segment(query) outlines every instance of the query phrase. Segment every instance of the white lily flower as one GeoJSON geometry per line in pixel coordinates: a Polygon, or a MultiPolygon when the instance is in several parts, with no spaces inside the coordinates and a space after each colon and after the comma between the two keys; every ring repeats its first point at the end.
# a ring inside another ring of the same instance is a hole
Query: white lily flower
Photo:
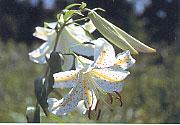
{"type": "MultiPolygon", "coordinates": [[[[49,105],[49,111],[54,114],[59,116],[67,114],[67,113],[72,111],[74,108],[79,107],[79,102],[82,101],[83,99],[85,106],[85,110],[84,107],[82,108],[84,113],[90,108],[91,108],[91,110],[95,109],[97,101],[98,91],[98,90],[102,91],[106,93],[121,92],[122,88],[124,84],[122,81],[123,80],[130,74],[129,72],[124,70],[130,67],[135,63],[135,59],[132,58],[129,51],[128,50],[120,54],[115,57],[115,54],[114,49],[111,44],[108,43],[105,39],[101,38],[98,39],[91,42],[96,44],[95,45],[94,58],[95,60],[93,61],[85,58],[81,56],[78,57],[78,60],[76,64],[76,70],[74,70],[62,72],[57,73],[53,75],[54,79],[54,83],[53,88],[72,88],[68,95],[67,95],[63,98],[59,100],[51,98],[50,97],[47,101],[49,105]],[[118,70],[114,70],[115,66],[119,67],[118,70]]],[[[82,102],[81,102],[81,106],[82,106],[82,102]]]]}
{"type": "MultiPolygon", "coordinates": [[[[93,50],[92,45],[85,45],[81,43],[86,42],[88,42],[92,40],[92,38],[87,34],[85,30],[86,30],[91,33],[95,30],[95,28],[92,23],[93,22],[88,22],[81,26],[76,26],[75,24],[71,24],[67,26],[65,26],[60,35],[56,49],[56,51],[63,53],[70,53],[70,49],[71,50],[79,54],[90,56],[93,56],[93,50]]],[[[29,53],[30,60],[37,63],[42,64],[46,63],[46,55],[48,58],[50,54],[53,50],[55,44],[55,40],[57,36],[57,34],[55,30],[57,24],[56,22],[54,23],[45,23],[47,24],[49,28],[41,27],[36,27],[36,29],[35,33],[33,33],[34,36],[43,40],[45,41],[47,41],[40,46],[40,47],[33,51],[29,53]]],[[[71,56],[65,56],[65,62],[63,66],[63,69],[66,70],[70,69],[72,67],[73,63],[73,57],[71,56]]]]}

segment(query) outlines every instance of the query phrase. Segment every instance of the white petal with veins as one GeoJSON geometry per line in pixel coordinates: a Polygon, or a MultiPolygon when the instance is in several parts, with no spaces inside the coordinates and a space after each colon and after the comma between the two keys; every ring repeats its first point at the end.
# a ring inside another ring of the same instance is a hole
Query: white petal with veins
{"type": "Polygon", "coordinates": [[[33,51],[29,53],[29,56],[30,60],[36,63],[42,64],[46,63],[46,58],[45,57],[47,53],[48,55],[51,51],[50,47],[48,42],[44,42],[46,43],[43,43],[40,47],[33,51]]]}
{"type": "Polygon", "coordinates": [[[77,86],[73,88],[71,92],[62,99],[58,101],[55,101],[51,99],[47,101],[49,106],[49,108],[48,108],[50,112],[56,115],[60,115],[58,116],[64,115],[69,112],[70,112],[77,107],[77,106],[80,100],[81,102],[82,98],[82,90],[83,92],[82,84],[78,84],[77,86]]]}
{"type": "Polygon", "coordinates": [[[107,42],[104,38],[98,38],[98,39],[91,42],[95,44],[94,57],[94,65],[92,66],[99,68],[104,68],[109,67],[113,65],[114,65],[115,57],[115,52],[113,46],[107,42]]]}
{"type": "Polygon", "coordinates": [[[132,57],[130,54],[130,51],[128,50],[126,51],[124,51],[124,52],[117,55],[116,58],[115,64],[114,67],[115,65],[114,69],[118,68],[119,67],[123,69],[124,70],[125,70],[133,66],[136,60],[133,58],[132,57]]]}
{"type": "Polygon", "coordinates": [[[55,30],[42,27],[36,27],[35,29],[37,30],[33,33],[33,37],[34,36],[45,41],[49,40],[49,36],[50,37],[55,39],[56,35],[56,31],[55,30]]]}
{"type": "Polygon", "coordinates": [[[53,88],[72,88],[76,86],[77,82],[77,77],[79,70],[70,70],[72,71],[68,71],[56,73],[53,75],[54,79],[54,83],[53,88]]]}
{"type": "Polygon", "coordinates": [[[95,82],[97,83],[100,88],[102,88],[102,90],[108,93],[113,93],[114,91],[119,92],[121,92],[123,88],[124,84],[125,83],[117,82],[119,83],[115,82],[111,82],[99,79],[100,78],[94,78],[95,82]]]}
{"type": "Polygon", "coordinates": [[[120,71],[113,71],[112,69],[106,68],[108,69],[93,69],[91,74],[95,77],[99,78],[103,80],[105,80],[111,82],[118,82],[124,80],[130,73],[130,72],[122,70],[120,71]]]}

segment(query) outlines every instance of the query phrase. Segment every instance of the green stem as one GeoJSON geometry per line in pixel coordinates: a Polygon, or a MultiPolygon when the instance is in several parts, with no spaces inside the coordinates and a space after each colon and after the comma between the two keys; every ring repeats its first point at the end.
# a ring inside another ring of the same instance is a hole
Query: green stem
{"type": "Polygon", "coordinates": [[[60,28],[58,32],[57,30],[57,36],[55,42],[54,48],[53,50],[54,52],[57,46],[58,41],[61,33],[65,26],[65,22],[60,28]]]}
{"type": "Polygon", "coordinates": [[[81,18],[79,19],[73,20],[73,22],[65,24],[67,25],[81,21],[89,19],[89,17],[83,17],[85,18],[81,18]]]}

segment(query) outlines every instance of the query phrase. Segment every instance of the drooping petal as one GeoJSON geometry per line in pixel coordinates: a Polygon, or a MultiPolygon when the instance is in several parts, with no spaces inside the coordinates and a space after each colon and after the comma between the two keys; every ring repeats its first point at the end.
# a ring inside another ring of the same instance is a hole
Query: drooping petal
{"type": "Polygon", "coordinates": [[[58,116],[64,115],[69,112],[70,112],[78,105],[79,101],[83,100],[82,99],[83,89],[82,84],[78,84],[77,86],[72,89],[68,95],[67,95],[62,99],[58,101],[53,99],[48,99],[47,101],[49,105],[49,108],[48,108],[50,112],[56,115],[60,115],[58,116]]]}
{"type": "Polygon", "coordinates": [[[46,59],[45,56],[49,56],[53,49],[55,42],[56,34],[55,30],[44,28],[40,27],[36,27],[36,31],[33,35],[41,39],[45,40],[47,41],[40,46],[40,47],[33,51],[29,53],[29,56],[30,60],[36,63],[38,63],[42,64],[46,63],[46,59]]]}
{"type": "Polygon", "coordinates": [[[29,53],[29,56],[30,60],[36,63],[42,64],[46,63],[46,59],[45,56],[48,55],[49,57],[51,50],[50,46],[48,42],[44,42],[46,43],[43,43],[40,47],[33,51],[29,53]]]}
{"type": "Polygon", "coordinates": [[[118,82],[124,80],[130,73],[131,72],[120,70],[122,71],[114,71],[111,69],[107,68],[105,69],[93,69],[91,72],[92,76],[98,78],[103,79],[101,80],[105,80],[111,82],[118,82]]]}
{"type": "Polygon", "coordinates": [[[54,83],[53,88],[72,88],[76,86],[77,82],[77,76],[79,71],[77,70],[70,70],[72,71],[68,71],[56,73],[53,75],[54,79],[54,83]]]}
{"type": "Polygon", "coordinates": [[[128,50],[126,51],[124,51],[124,52],[117,55],[114,67],[114,69],[117,69],[119,67],[123,69],[124,70],[128,69],[129,68],[134,65],[134,64],[136,60],[133,58],[132,57],[130,54],[130,51],[128,50]]]}
{"type": "Polygon", "coordinates": [[[94,62],[93,61],[82,56],[79,56],[79,60],[84,63],[90,65],[94,62]]]}
{"type": "Polygon", "coordinates": [[[114,91],[119,92],[121,92],[123,88],[124,84],[125,83],[119,82],[111,82],[104,80],[103,80],[99,78],[94,78],[94,80],[102,90],[108,93],[113,93],[114,91]]]}
{"type": "Polygon", "coordinates": [[[55,22],[47,23],[46,21],[45,26],[46,26],[52,29],[56,29],[55,28],[58,23],[59,22],[55,22]]]}
{"type": "MultiPolygon", "coordinates": [[[[90,37],[86,36],[82,37],[82,39],[77,35],[78,36],[73,35],[73,32],[79,32],[75,30],[76,28],[74,30],[72,29],[76,26],[70,25],[74,27],[70,27],[70,26],[64,28],[60,36],[60,38],[57,45],[56,51],[58,51],[62,53],[69,54],[67,53],[71,53],[71,51],[73,51],[79,54],[83,55],[92,56],[93,54],[93,49],[91,44],[91,46],[82,44],[83,42],[87,42],[86,41],[91,39],[90,37]]],[[[63,68],[62,66],[63,70],[67,70],[71,69],[74,63],[74,57],[72,56],[67,55],[67,57],[65,54],[64,59],[65,57],[63,68]]],[[[83,36],[82,34],[84,33],[79,33],[81,37],[82,36],[83,36]]]]}
{"type": "Polygon", "coordinates": [[[90,34],[87,34],[81,26],[76,26],[73,24],[70,25],[66,27],[65,26],[64,34],[68,34],[66,35],[66,39],[69,39],[69,43],[71,46],[71,50],[79,54],[89,56],[93,56],[93,46],[91,45],[83,44],[84,42],[88,42],[92,40],[92,38],[88,35],[90,34]]]}
{"type": "Polygon", "coordinates": [[[89,57],[94,55],[94,49],[93,45],[89,45],[80,43],[79,45],[75,45],[75,46],[71,48],[72,51],[80,55],[85,56],[89,56],[89,57]]]}
{"type": "Polygon", "coordinates": [[[87,110],[86,106],[85,108],[84,100],[82,100],[78,103],[77,107],[78,111],[83,114],[85,114],[87,110]]]}
{"type": "Polygon", "coordinates": [[[50,112],[51,112],[53,108],[58,106],[60,102],[55,98],[49,98],[47,101],[49,107],[48,108],[50,112]]]}
{"type": "Polygon", "coordinates": [[[73,24],[69,24],[71,25],[68,25],[66,30],[72,34],[72,36],[76,38],[76,40],[77,38],[79,42],[80,40],[84,42],[81,43],[86,42],[90,42],[88,41],[93,40],[91,38],[84,30],[81,26],[77,26],[73,24]]]}
{"type": "Polygon", "coordinates": [[[114,65],[115,57],[115,52],[113,46],[106,41],[106,40],[102,38],[98,38],[98,39],[91,42],[95,44],[94,55],[94,65],[92,66],[99,68],[104,68],[109,67],[113,65],[114,65]]]}
{"type": "Polygon", "coordinates": [[[34,36],[45,41],[49,40],[49,37],[53,37],[55,40],[56,34],[55,30],[42,27],[36,27],[35,29],[37,30],[33,33],[33,37],[34,36]]]}

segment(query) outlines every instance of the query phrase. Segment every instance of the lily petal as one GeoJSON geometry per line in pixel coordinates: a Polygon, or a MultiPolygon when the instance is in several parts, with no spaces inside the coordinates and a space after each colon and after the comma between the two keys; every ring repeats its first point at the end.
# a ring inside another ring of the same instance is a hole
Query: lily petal
{"type": "Polygon", "coordinates": [[[93,62],[93,61],[82,56],[79,56],[80,61],[86,64],[87,64],[91,65],[93,62]]]}
{"type": "Polygon", "coordinates": [[[130,52],[128,49],[127,51],[125,51],[122,53],[118,54],[116,58],[115,65],[113,66],[114,68],[112,69],[118,69],[118,67],[123,68],[121,69],[125,70],[133,66],[136,61],[133,57],[132,59],[132,55],[131,57],[130,52]]]}
{"type": "Polygon", "coordinates": [[[52,99],[51,98],[47,100],[49,107],[50,108],[48,108],[50,112],[56,115],[62,116],[60,115],[66,115],[66,113],[71,112],[78,104],[80,100],[81,102],[82,98],[82,94],[83,90],[82,88],[82,84],[78,84],[77,86],[70,91],[70,93],[60,100],[59,101],[52,99]]]}
{"type": "Polygon", "coordinates": [[[113,65],[114,65],[115,57],[115,52],[113,46],[107,42],[104,38],[98,38],[98,39],[91,42],[95,44],[94,57],[94,67],[100,68],[104,68],[109,67],[113,65]]]}
{"type": "Polygon", "coordinates": [[[29,53],[29,56],[30,60],[36,63],[38,63],[42,64],[46,63],[46,59],[45,56],[49,56],[53,49],[55,43],[55,39],[57,34],[56,34],[55,30],[44,28],[40,27],[36,27],[36,31],[33,35],[41,39],[46,40],[48,41],[44,43],[40,46],[40,47],[33,51],[29,53]]]}
{"type": "Polygon", "coordinates": [[[59,22],[53,22],[49,23],[45,23],[46,26],[52,29],[56,29],[55,28],[58,23],[59,22]]]}
{"type": "Polygon", "coordinates": [[[118,82],[111,82],[99,79],[100,78],[94,78],[95,81],[102,90],[108,93],[113,93],[114,91],[119,92],[121,92],[123,88],[124,84],[125,83],[120,82],[116,83],[118,82]]]}
{"type": "Polygon", "coordinates": [[[45,56],[48,55],[49,57],[51,50],[50,46],[48,42],[44,42],[46,43],[43,43],[40,47],[33,51],[29,53],[29,56],[30,60],[36,63],[42,64],[46,63],[46,59],[45,56]]]}
{"type": "MultiPolygon", "coordinates": [[[[93,55],[93,49],[91,44],[91,46],[82,44],[83,42],[87,42],[86,41],[91,39],[90,37],[86,36],[85,37],[84,30],[81,28],[79,29],[83,30],[83,32],[77,31],[76,30],[77,26],[71,25],[72,27],[69,26],[64,28],[64,30],[63,30],[57,45],[56,51],[59,51],[63,53],[70,53],[72,51],[76,52],[76,53],[84,55],[91,56],[93,55]],[[73,35],[74,33],[75,32],[80,32],[78,36],[73,35]]],[[[62,68],[64,70],[66,70],[71,69],[74,63],[74,57],[72,56],[64,56],[65,60],[64,59],[64,64],[62,68]]]]}
{"type": "Polygon", "coordinates": [[[42,27],[36,27],[35,29],[37,30],[33,33],[33,37],[34,36],[45,41],[49,40],[50,39],[48,38],[53,36],[55,40],[56,34],[55,30],[42,27]]]}
{"type": "Polygon", "coordinates": [[[72,88],[76,86],[77,82],[77,77],[79,70],[70,70],[72,71],[68,71],[56,73],[53,75],[54,79],[54,83],[53,88],[72,88]]]}
{"type": "Polygon", "coordinates": [[[65,26],[64,35],[66,34],[66,39],[70,39],[69,41],[71,42],[69,43],[71,46],[71,50],[79,54],[89,56],[93,56],[93,46],[91,45],[86,45],[82,43],[87,42],[88,42],[92,40],[92,39],[84,30],[81,26],[76,26],[73,24],[70,25],[66,27],[65,26]],[[77,45],[78,44],[80,45],[77,45]]]}
{"type": "Polygon", "coordinates": [[[84,100],[82,100],[78,103],[77,107],[78,111],[83,114],[85,114],[87,110],[87,109],[84,104],[84,100]]]}
{"type": "Polygon", "coordinates": [[[92,76],[97,77],[95,78],[99,78],[106,81],[113,82],[118,82],[124,80],[130,73],[131,72],[120,70],[122,71],[114,71],[111,69],[106,69],[108,68],[104,69],[93,69],[91,72],[92,76]]]}

